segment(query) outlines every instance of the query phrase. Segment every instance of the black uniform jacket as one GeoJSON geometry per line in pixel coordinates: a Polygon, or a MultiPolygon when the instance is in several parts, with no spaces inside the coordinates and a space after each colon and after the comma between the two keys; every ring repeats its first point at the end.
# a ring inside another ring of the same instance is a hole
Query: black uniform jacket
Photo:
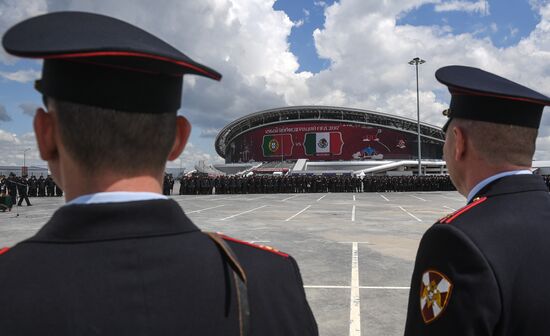
{"type": "Polygon", "coordinates": [[[491,183],[479,192],[469,205],[435,224],[424,234],[419,247],[411,285],[405,335],[448,335],[475,336],[494,335],[550,335],[550,195],[541,177],[532,175],[516,175],[501,178],[491,183]]]}
{"type": "MultiPolygon", "coordinates": [[[[231,270],[224,261],[216,245],[189,220],[174,200],[154,200],[133,202],[80,205],[68,205],[58,209],[48,223],[33,237],[20,243],[0,256],[0,336],[21,335],[238,335],[239,329],[237,297],[231,270]]],[[[228,241],[244,268],[248,278],[251,335],[317,335],[317,326],[306,299],[299,270],[293,258],[282,253],[274,253],[243,243],[228,241]]]]}

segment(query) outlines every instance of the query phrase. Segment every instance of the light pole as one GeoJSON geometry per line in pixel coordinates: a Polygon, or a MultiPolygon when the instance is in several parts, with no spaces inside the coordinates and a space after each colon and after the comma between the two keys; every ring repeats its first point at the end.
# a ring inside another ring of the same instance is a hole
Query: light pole
{"type": "Polygon", "coordinates": [[[421,143],[420,128],[419,95],[419,90],[418,69],[418,65],[421,64],[425,63],[426,61],[417,57],[408,62],[410,65],[414,65],[416,70],[416,82],[417,104],[417,122],[418,144],[418,176],[422,175],[421,162],[421,143]]]}
{"type": "Polygon", "coordinates": [[[26,152],[32,149],[30,148],[26,148],[25,150],[24,148],[23,155],[24,153],[24,158],[23,167],[26,167],[26,152]]]}

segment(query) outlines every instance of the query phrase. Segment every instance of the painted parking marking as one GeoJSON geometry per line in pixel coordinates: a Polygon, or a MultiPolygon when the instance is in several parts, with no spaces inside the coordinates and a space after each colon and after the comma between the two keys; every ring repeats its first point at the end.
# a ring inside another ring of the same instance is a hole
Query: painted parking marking
{"type": "MultiPolygon", "coordinates": [[[[386,290],[410,290],[410,287],[402,286],[360,286],[357,288],[361,289],[365,289],[386,290]]],[[[307,289],[351,289],[351,286],[335,285],[304,285],[303,287],[307,289]]]]}
{"type": "Polygon", "coordinates": [[[199,213],[203,211],[217,208],[225,206],[226,205],[217,205],[219,206],[210,207],[202,209],[192,211],[188,212],[185,213],[189,214],[194,213],[199,213]]]}
{"type": "Polygon", "coordinates": [[[309,205],[297,213],[290,217],[285,220],[285,221],[289,221],[291,220],[305,211],[312,206],[310,205],[309,205]]]}
{"type": "Polygon", "coordinates": [[[400,209],[415,219],[420,222],[422,222],[422,220],[411,213],[405,209],[401,206],[399,206],[400,209]]]}
{"type": "Polygon", "coordinates": [[[239,216],[243,214],[249,213],[262,208],[266,207],[268,205],[265,205],[249,210],[243,212],[230,216],[220,219],[222,221],[239,216]]]}
{"type": "Polygon", "coordinates": [[[353,205],[352,210],[352,212],[351,221],[355,221],[356,207],[357,206],[353,205]]]}
{"type": "Polygon", "coordinates": [[[420,200],[426,202],[426,199],[424,199],[420,197],[418,197],[414,195],[408,195],[412,197],[420,200]]]}
{"type": "Polygon", "coordinates": [[[380,197],[384,199],[384,200],[389,202],[390,200],[383,195],[379,194],[380,197]]]}
{"type": "Polygon", "coordinates": [[[322,196],[318,199],[316,201],[318,202],[328,195],[328,193],[322,196]]]}
{"type": "Polygon", "coordinates": [[[280,202],[284,202],[295,197],[300,196],[298,195],[294,195],[292,196],[284,199],[280,202]]]}
{"type": "Polygon", "coordinates": [[[352,262],[351,269],[352,267],[351,282],[350,309],[350,321],[349,336],[361,336],[361,325],[360,302],[359,277],[358,254],[358,245],[356,241],[352,245],[352,262]]]}

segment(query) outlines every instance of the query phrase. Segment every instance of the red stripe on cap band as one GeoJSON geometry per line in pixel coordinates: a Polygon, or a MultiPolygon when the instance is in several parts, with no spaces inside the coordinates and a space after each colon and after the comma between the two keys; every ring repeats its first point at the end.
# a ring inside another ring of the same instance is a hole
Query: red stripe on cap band
{"type": "Polygon", "coordinates": [[[216,80],[220,80],[221,76],[211,73],[205,70],[191,64],[181,61],[176,60],[166,57],[137,52],[115,51],[102,51],[100,52],[70,53],[68,54],[55,55],[35,56],[31,58],[57,59],[88,57],[113,56],[123,56],[140,57],[153,59],[172,63],[186,67],[194,70],[216,80]]]}
{"type": "Polygon", "coordinates": [[[526,98],[501,95],[490,93],[480,92],[467,90],[462,88],[450,87],[452,89],[451,94],[454,95],[461,95],[461,94],[477,96],[485,96],[510,100],[527,102],[546,106],[550,104],[550,103],[533,99],[526,98]]]}

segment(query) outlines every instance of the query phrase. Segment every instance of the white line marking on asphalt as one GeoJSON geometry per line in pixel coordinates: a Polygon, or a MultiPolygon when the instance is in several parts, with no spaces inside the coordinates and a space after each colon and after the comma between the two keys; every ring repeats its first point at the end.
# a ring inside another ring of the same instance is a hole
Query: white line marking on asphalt
{"type": "Polygon", "coordinates": [[[222,207],[226,205],[219,205],[217,206],[211,207],[198,210],[191,211],[189,212],[184,212],[187,214],[201,212],[203,211],[212,209],[222,207]]]}
{"type": "Polygon", "coordinates": [[[391,290],[410,290],[410,287],[405,287],[387,286],[360,286],[360,289],[372,289],[391,290]]]}
{"type": "Polygon", "coordinates": [[[410,196],[420,200],[426,202],[426,199],[421,198],[413,195],[408,195],[410,196]]]}
{"type": "Polygon", "coordinates": [[[456,201],[460,201],[463,202],[466,200],[457,198],[452,197],[444,196],[442,194],[442,197],[456,201]]]}
{"type": "Polygon", "coordinates": [[[328,195],[328,193],[322,196],[318,199],[317,198],[317,202],[318,202],[328,195]]]}
{"type": "Polygon", "coordinates": [[[248,242],[252,244],[261,243],[268,243],[271,241],[265,241],[260,240],[256,241],[250,241],[248,242]]]}
{"type": "MultiPolygon", "coordinates": [[[[410,290],[410,287],[385,286],[359,286],[359,289],[371,289],[390,290],[410,290]]],[[[350,286],[327,285],[326,286],[318,285],[317,285],[305,285],[304,288],[315,289],[349,289],[352,287],[350,286]]]]}
{"type": "Polygon", "coordinates": [[[404,207],[399,206],[400,209],[415,219],[420,222],[423,221],[408,211],[403,208],[404,207]]]}
{"type": "Polygon", "coordinates": [[[351,220],[354,221],[355,221],[356,206],[354,205],[353,204],[352,211],[352,215],[351,220]]]}
{"type": "Polygon", "coordinates": [[[285,221],[289,221],[291,220],[305,211],[310,207],[312,206],[310,205],[309,205],[294,215],[286,219],[285,221]]]}
{"type": "Polygon", "coordinates": [[[233,199],[233,200],[236,198],[228,197],[222,197],[224,198],[209,199],[207,200],[210,201],[217,201],[222,200],[233,199]]]}
{"type": "Polygon", "coordinates": [[[362,244],[372,244],[369,242],[339,242],[337,243],[344,244],[355,244],[353,243],[362,244]]]}
{"type": "Polygon", "coordinates": [[[361,336],[361,325],[360,302],[359,277],[358,254],[358,245],[355,241],[352,246],[352,262],[351,269],[352,267],[351,282],[350,309],[350,321],[349,336],[361,336]]]}
{"type": "Polygon", "coordinates": [[[298,196],[300,195],[295,195],[290,197],[289,197],[282,200],[281,202],[285,202],[285,201],[293,198],[298,196]]]}
{"type": "Polygon", "coordinates": [[[264,205],[259,207],[246,211],[230,216],[221,219],[219,220],[223,220],[221,221],[228,219],[244,214],[249,213],[262,208],[266,207],[268,205],[264,205]]]}
{"type": "Polygon", "coordinates": [[[326,286],[314,285],[305,285],[304,288],[311,288],[328,289],[349,289],[352,287],[348,286],[344,286],[330,285],[326,286]]]}
{"type": "Polygon", "coordinates": [[[353,201],[356,201],[356,197],[357,196],[353,195],[353,201]]]}
{"type": "Polygon", "coordinates": [[[383,198],[385,200],[389,202],[389,199],[384,196],[379,194],[379,196],[383,198]]]}
{"type": "Polygon", "coordinates": [[[448,206],[444,205],[444,208],[454,211],[455,211],[457,210],[453,208],[448,206]]]}

